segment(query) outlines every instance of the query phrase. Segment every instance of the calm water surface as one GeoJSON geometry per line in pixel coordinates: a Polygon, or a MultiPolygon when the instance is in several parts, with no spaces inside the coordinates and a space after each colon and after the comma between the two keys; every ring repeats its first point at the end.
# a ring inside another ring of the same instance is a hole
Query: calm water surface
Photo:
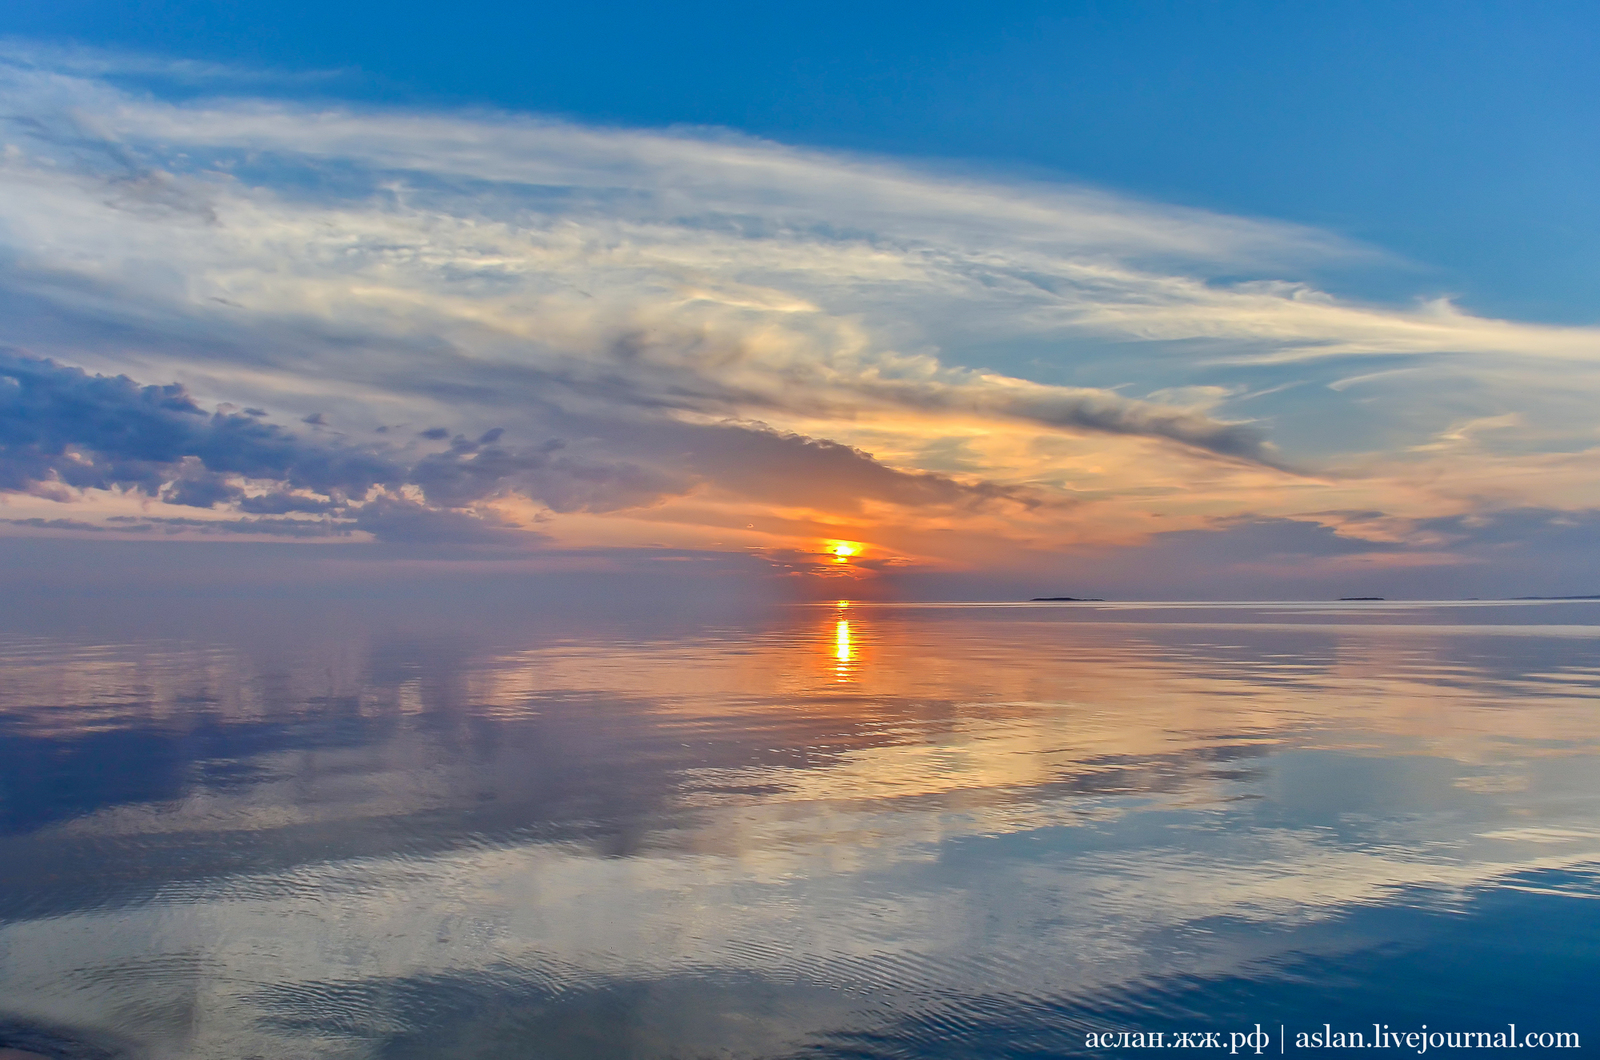
{"type": "Polygon", "coordinates": [[[1600,1048],[1600,604],[1517,605],[813,606],[659,624],[564,616],[421,620],[378,613],[279,618],[241,605],[169,630],[130,614],[59,626],[12,619],[0,640],[0,1041],[51,1055],[160,1058],[1029,1057],[1122,1052],[1085,1047],[1088,1031],[1271,1031],[1351,1028],[1567,1031],[1600,1048]]]}

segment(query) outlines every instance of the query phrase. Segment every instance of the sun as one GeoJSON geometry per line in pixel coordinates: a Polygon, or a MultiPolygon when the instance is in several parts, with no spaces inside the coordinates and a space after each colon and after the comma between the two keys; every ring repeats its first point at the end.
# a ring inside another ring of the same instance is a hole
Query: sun
{"type": "Polygon", "coordinates": [[[855,542],[837,541],[830,543],[827,550],[832,553],[835,562],[845,562],[851,557],[857,555],[861,552],[861,545],[855,542]]]}

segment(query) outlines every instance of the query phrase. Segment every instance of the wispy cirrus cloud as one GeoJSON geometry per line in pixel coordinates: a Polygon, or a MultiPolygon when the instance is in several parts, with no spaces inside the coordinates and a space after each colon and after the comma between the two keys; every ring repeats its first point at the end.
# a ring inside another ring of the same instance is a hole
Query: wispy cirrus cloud
{"type": "Polygon", "coordinates": [[[0,69],[9,122],[0,174],[0,288],[12,344],[65,370],[184,386],[184,451],[111,475],[112,449],[84,435],[9,488],[70,491],[85,512],[117,490],[240,517],[345,520],[403,503],[500,528],[536,525],[555,542],[655,540],[777,550],[845,536],[909,557],[954,559],[987,539],[1039,550],[1209,525],[1247,513],[1335,526],[1316,512],[1372,509],[1410,520],[1459,516],[1487,505],[1594,505],[1592,480],[1547,497],[1531,479],[1492,499],[1458,487],[1482,468],[1578,458],[1597,442],[1585,405],[1600,387],[1600,330],[1484,320],[1441,301],[1385,306],[1340,299],[1303,278],[1322,265],[1377,266],[1375,253],[1305,228],[1139,202],[1100,191],[978,177],[792,148],[707,130],[639,132],[507,116],[336,109],[252,98],[173,103],[114,87],[108,70],[42,55],[0,69]],[[268,467],[229,462],[215,440],[232,431],[279,455],[268,467]],[[1512,427],[1441,445],[1466,423],[1509,416],[1512,427]],[[269,417],[198,411],[222,402],[272,411],[269,417]],[[349,475],[315,478],[316,459],[349,475]],[[321,425],[270,426],[317,414],[321,425]]]}

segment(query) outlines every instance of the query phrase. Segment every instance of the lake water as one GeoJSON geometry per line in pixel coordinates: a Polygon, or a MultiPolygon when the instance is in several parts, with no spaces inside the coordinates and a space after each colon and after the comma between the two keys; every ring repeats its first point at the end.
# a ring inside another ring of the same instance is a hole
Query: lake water
{"type": "Polygon", "coordinates": [[[240,604],[166,626],[137,610],[9,618],[0,642],[0,1042],[51,1056],[172,1058],[1011,1057],[1136,1054],[1149,1035],[1218,1053],[1260,1024],[1268,1053],[1305,1052],[1315,1033],[1495,1032],[1580,1034],[1583,1048],[1600,1046],[1600,604],[1023,605],[811,605],[653,621],[529,609],[515,618],[431,616],[380,607],[314,615],[240,604]]]}

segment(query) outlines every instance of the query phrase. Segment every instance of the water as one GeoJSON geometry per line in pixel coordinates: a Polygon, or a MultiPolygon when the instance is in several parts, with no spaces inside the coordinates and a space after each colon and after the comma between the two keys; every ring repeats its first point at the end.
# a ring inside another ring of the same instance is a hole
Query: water
{"type": "Polygon", "coordinates": [[[875,606],[856,603],[655,621],[556,612],[490,616],[226,607],[165,624],[142,612],[10,619],[0,649],[0,1041],[50,1056],[159,1058],[1028,1057],[1126,1054],[1119,1032],[1267,1033],[1271,1051],[1295,1052],[1299,1033],[1352,1030],[1574,1032],[1594,1048],[1600,942],[1600,604],[875,606]]]}

